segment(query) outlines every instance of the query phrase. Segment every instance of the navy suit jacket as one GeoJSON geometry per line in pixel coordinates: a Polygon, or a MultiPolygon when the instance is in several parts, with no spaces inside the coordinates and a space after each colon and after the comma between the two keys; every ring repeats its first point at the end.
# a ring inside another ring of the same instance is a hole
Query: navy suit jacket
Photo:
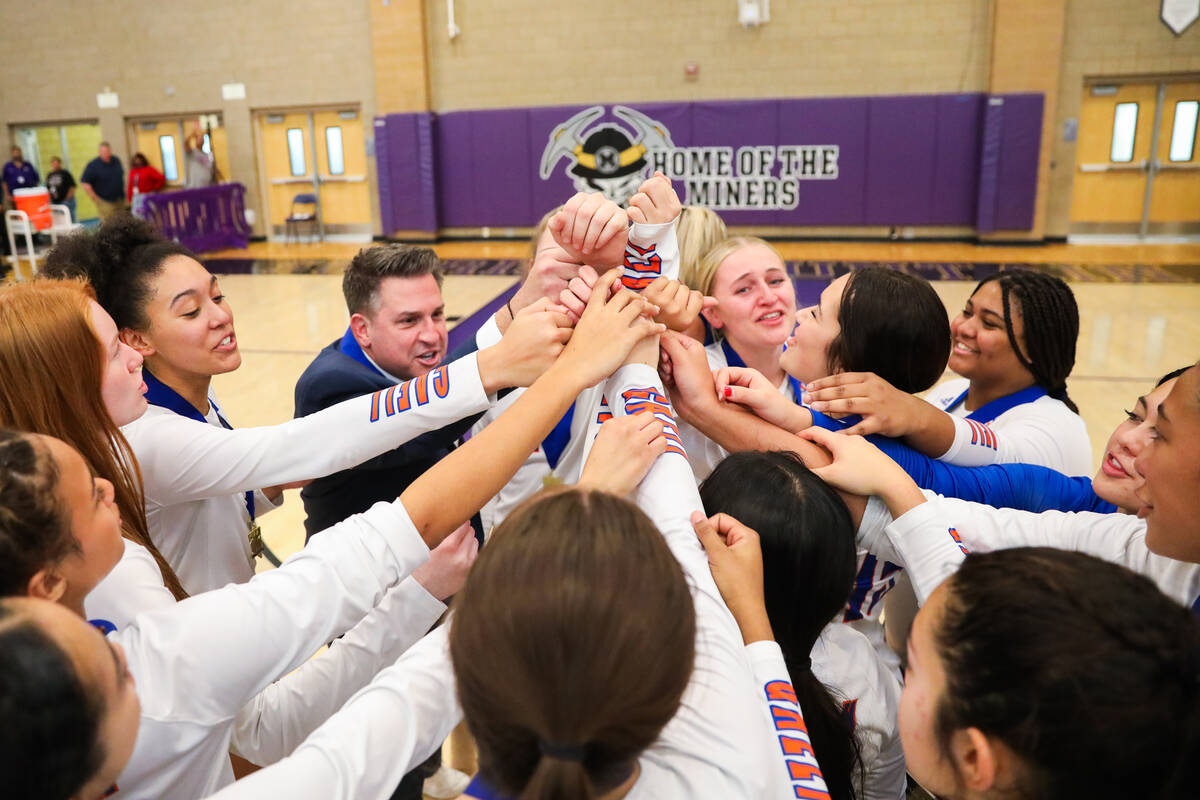
{"type": "MultiPolygon", "coordinates": [[[[395,449],[354,467],[313,481],[300,491],[307,517],[305,521],[306,539],[354,514],[364,511],[379,501],[393,501],[419,476],[453,449],[454,444],[481,415],[476,415],[422,435],[395,449]]],[[[323,349],[300,377],[295,388],[295,417],[305,416],[347,399],[371,393],[393,385],[392,381],[367,365],[341,352],[339,339],[323,349]]],[[[473,336],[469,348],[459,348],[469,352],[474,346],[473,336]]],[[[466,355],[456,351],[455,356],[466,355]]]]}

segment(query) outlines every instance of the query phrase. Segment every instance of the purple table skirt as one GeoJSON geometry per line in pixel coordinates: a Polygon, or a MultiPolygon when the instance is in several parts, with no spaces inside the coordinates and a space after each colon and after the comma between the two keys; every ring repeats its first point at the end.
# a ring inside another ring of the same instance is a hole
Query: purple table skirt
{"type": "Polygon", "coordinates": [[[156,224],[164,234],[196,252],[233,248],[246,248],[251,231],[245,221],[244,200],[245,187],[239,183],[228,183],[208,187],[139,195],[140,215],[156,224]]]}

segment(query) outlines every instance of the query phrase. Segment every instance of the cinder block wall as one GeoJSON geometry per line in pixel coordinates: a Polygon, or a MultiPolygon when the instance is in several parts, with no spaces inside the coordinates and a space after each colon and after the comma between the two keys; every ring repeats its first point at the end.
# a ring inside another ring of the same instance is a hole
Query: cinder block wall
{"type": "Polygon", "coordinates": [[[455,0],[457,22],[463,33],[455,40],[448,39],[446,0],[432,0],[427,5],[432,102],[434,111],[612,101],[644,101],[982,91],[987,85],[991,18],[990,0],[904,0],[772,2],[770,23],[758,29],[743,29],[737,22],[734,0],[614,0],[604,4],[556,3],[528,0],[494,3],[483,0],[455,0]],[[699,80],[685,81],[684,64],[699,64],[699,80]]]}

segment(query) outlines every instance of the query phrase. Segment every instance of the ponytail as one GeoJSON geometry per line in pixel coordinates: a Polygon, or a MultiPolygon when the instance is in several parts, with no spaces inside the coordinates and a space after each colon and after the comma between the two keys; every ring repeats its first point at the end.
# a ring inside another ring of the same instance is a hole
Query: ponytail
{"type": "Polygon", "coordinates": [[[540,746],[541,756],[535,769],[520,796],[520,800],[593,800],[598,796],[582,757],[582,747],[578,757],[568,757],[567,753],[557,752],[543,744],[540,746]]]}
{"type": "Polygon", "coordinates": [[[825,625],[845,606],[852,589],[856,569],[855,530],[848,509],[838,494],[808,469],[794,454],[779,452],[744,452],[730,455],[716,467],[699,489],[707,513],[727,513],[759,533],[763,555],[765,604],[775,637],[782,651],[830,796],[836,800],[854,800],[863,775],[860,749],[850,720],[843,714],[837,701],[811,670],[810,653],[825,625]]]}

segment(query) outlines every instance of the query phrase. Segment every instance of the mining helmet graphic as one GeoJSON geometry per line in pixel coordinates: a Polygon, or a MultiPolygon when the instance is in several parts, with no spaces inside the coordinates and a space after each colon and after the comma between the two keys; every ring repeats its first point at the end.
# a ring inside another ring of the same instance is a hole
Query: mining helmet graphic
{"type": "Polygon", "coordinates": [[[588,192],[600,191],[608,199],[622,205],[635,193],[646,176],[648,162],[646,157],[649,150],[674,148],[669,132],[663,124],[631,108],[618,105],[613,107],[612,114],[630,127],[631,133],[616,123],[604,122],[589,129],[604,113],[604,106],[594,106],[579,112],[552,131],[541,160],[540,177],[548,180],[561,159],[568,158],[572,163],[568,170],[577,191],[588,192]]]}

